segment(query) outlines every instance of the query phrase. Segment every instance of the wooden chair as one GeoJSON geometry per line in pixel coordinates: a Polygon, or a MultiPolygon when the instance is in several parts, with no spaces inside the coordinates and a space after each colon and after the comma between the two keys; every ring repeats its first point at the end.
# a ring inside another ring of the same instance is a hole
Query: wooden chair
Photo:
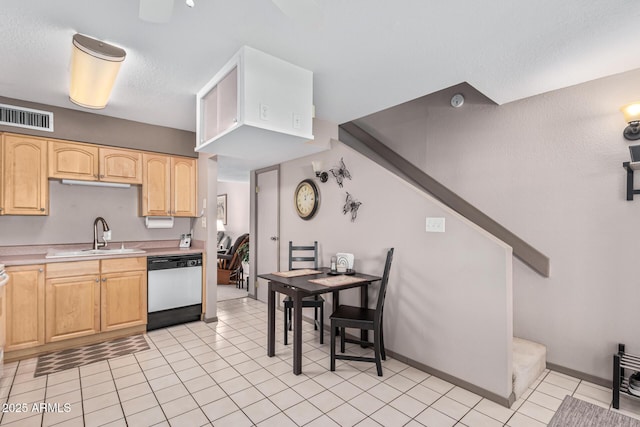
{"type": "Polygon", "coordinates": [[[384,352],[383,327],[382,323],[383,315],[383,309],[390,269],[393,257],[394,248],[388,250],[383,276],[381,282],[376,308],[372,309],[345,305],[341,305],[334,311],[330,317],[331,323],[331,349],[330,370],[335,371],[335,359],[358,361],[373,362],[376,364],[377,372],[378,376],[382,376],[382,370],[381,359],[386,360],[385,350],[384,352]],[[336,354],[335,348],[336,328],[340,328],[340,352],[345,354],[345,342],[355,343],[374,347],[374,357],[353,356],[342,354],[336,354]],[[345,328],[352,328],[369,330],[373,330],[373,342],[345,338],[345,328]]]}
{"type": "Polygon", "coordinates": [[[237,238],[229,253],[225,254],[217,254],[218,262],[218,283],[223,284],[236,284],[242,277],[242,269],[240,255],[237,250],[245,242],[249,242],[249,234],[247,233],[237,238]]]}
{"type": "MultiPolygon", "coordinates": [[[[294,245],[289,240],[289,270],[295,270],[293,263],[308,263],[313,262],[313,268],[318,269],[318,245],[316,240],[314,244],[309,246],[294,245]],[[307,256],[294,255],[294,253],[304,252],[308,252],[307,256]]],[[[314,308],[314,330],[320,330],[320,344],[323,344],[324,312],[324,299],[320,296],[316,296],[303,297],[302,304],[302,308],[314,308]]],[[[288,330],[292,330],[292,322],[293,300],[291,297],[287,296],[283,301],[285,315],[284,318],[284,344],[288,345],[288,330]]],[[[302,266],[298,268],[306,268],[302,266]]]]}

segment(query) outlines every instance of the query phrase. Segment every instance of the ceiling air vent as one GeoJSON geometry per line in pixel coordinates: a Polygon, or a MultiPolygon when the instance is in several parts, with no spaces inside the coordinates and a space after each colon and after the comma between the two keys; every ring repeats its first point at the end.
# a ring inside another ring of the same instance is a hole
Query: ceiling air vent
{"type": "Polygon", "coordinates": [[[36,130],[52,132],[54,131],[53,120],[53,112],[50,112],[3,104],[0,104],[0,125],[4,125],[31,129],[36,130]]]}

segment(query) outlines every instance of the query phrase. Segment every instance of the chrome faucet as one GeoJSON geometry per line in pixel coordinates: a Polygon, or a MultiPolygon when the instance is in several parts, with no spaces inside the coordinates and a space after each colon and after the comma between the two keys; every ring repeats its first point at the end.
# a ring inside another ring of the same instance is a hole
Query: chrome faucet
{"type": "Polygon", "coordinates": [[[107,241],[111,239],[110,229],[106,221],[101,217],[97,217],[94,221],[94,234],[93,249],[96,250],[99,248],[107,246],[107,241]],[[100,222],[102,223],[103,233],[103,237],[104,241],[98,241],[98,223],[100,222]]]}

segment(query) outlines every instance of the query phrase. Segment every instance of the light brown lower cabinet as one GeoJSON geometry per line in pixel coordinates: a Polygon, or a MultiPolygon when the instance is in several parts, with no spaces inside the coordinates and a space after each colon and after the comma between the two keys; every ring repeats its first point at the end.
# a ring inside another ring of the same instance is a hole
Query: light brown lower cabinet
{"type": "Polygon", "coordinates": [[[57,263],[47,264],[46,289],[46,342],[48,343],[146,324],[146,257],[57,263]]]}
{"type": "Polygon", "coordinates": [[[108,331],[147,324],[147,284],[146,257],[121,259],[102,261],[101,292],[101,331],[108,331]]]}
{"type": "Polygon", "coordinates": [[[95,334],[100,331],[100,280],[98,275],[55,278],[46,280],[46,343],[95,334]]]}
{"type": "Polygon", "coordinates": [[[22,266],[7,267],[6,270],[9,276],[9,280],[6,286],[6,344],[5,351],[18,350],[45,344],[45,284],[44,265],[28,265],[22,266]]]}

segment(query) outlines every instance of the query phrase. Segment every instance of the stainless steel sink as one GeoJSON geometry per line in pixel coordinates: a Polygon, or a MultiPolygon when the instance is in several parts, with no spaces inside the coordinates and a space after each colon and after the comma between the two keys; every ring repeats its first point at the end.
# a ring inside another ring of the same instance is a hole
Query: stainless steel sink
{"type": "Polygon", "coordinates": [[[74,250],[51,250],[47,253],[46,258],[80,257],[85,256],[107,256],[114,255],[146,253],[144,250],[132,248],[114,248],[112,249],[96,249],[74,250]]]}

